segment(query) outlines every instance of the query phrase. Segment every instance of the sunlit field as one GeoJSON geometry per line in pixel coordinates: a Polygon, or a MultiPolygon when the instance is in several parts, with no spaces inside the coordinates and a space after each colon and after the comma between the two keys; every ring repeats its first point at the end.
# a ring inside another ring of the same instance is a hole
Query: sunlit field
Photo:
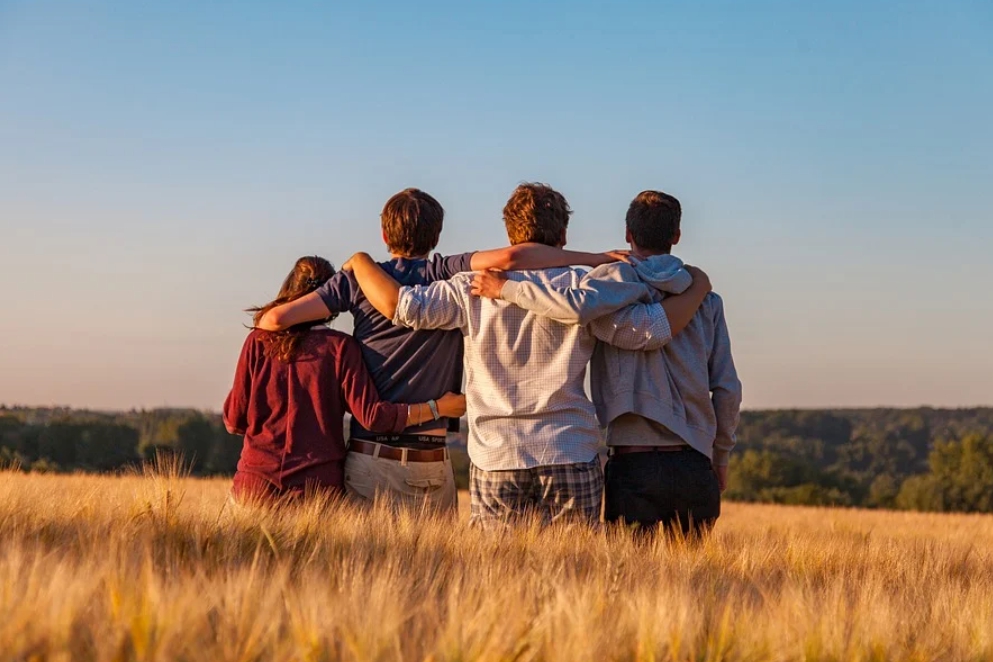
{"type": "Polygon", "coordinates": [[[321,504],[267,511],[231,506],[225,480],[192,480],[170,472],[119,477],[41,475],[0,472],[0,656],[4,660],[681,660],[993,660],[993,517],[853,511],[728,504],[713,537],[700,544],[657,540],[641,545],[624,532],[525,528],[493,534],[466,527],[466,494],[459,520],[321,504]]]}

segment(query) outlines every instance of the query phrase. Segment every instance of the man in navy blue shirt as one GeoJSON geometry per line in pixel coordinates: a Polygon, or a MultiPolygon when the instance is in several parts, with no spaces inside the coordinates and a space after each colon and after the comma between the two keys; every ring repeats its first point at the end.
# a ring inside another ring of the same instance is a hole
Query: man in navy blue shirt
{"type": "MultiPolygon", "coordinates": [[[[461,391],[463,338],[459,331],[418,331],[395,326],[367,301],[351,272],[341,271],[315,292],[267,312],[259,324],[262,329],[274,331],[327,318],[330,314],[350,312],[354,319],[354,336],[362,346],[363,356],[382,398],[394,402],[422,402],[440,397],[447,391],[461,391]]],[[[587,253],[564,250],[541,244],[520,244],[504,248],[450,256],[430,255],[439,241],[445,211],[431,195],[409,187],[387,200],[381,215],[383,239],[392,257],[379,265],[402,286],[427,285],[462,272],[490,269],[537,269],[578,265],[597,266],[618,260],[618,253],[587,253]]],[[[437,417],[433,422],[407,429],[402,435],[378,435],[362,428],[353,417],[345,469],[345,485],[351,496],[372,501],[378,494],[409,505],[451,509],[457,508],[457,491],[445,441],[447,420],[437,417]]]]}

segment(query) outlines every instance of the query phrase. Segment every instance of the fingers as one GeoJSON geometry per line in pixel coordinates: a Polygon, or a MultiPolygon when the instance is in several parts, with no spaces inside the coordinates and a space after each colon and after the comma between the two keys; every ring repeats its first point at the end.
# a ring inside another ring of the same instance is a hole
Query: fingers
{"type": "Polygon", "coordinates": [[[494,299],[499,298],[503,283],[507,280],[502,275],[502,270],[494,269],[483,272],[477,272],[474,277],[471,286],[470,293],[474,296],[492,298],[494,299]]]}
{"type": "Polygon", "coordinates": [[[629,264],[633,264],[634,262],[630,250],[622,249],[618,249],[605,252],[603,255],[616,262],[621,262],[629,264]]]}

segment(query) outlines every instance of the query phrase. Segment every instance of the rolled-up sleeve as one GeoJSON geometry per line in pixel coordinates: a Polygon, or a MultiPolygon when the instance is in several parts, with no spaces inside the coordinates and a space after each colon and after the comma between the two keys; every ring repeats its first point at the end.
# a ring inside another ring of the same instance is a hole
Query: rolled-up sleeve
{"type": "Polygon", "coordinates": [[[428,286],[405,287],[401,288],[395,314],[393,320],[393,324],[418,330],[423,329],[438,329],[451,330],[464,328],[466,321],[462,281],[457,278],[449,281],[438,281],[428,286]]]}
{"type": "Polygon", "coordinates": [[[660,303],[629,306],[613,314],[596,319],[589,325],[589,329],[598,340],[624,350],[635,351],[650,351],[659,349],[672,340],[672,331],[665,311],[660,303]]]}

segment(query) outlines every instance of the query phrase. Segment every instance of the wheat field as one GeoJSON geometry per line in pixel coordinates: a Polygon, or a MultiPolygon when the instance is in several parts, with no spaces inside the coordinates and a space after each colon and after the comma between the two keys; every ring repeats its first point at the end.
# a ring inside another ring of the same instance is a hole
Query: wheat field
{"type": "Polygon", "coordinates": [[[634,540],[627,532],[525,527],[496,533],[467,528],[464,514],[458,520],[316,503],[274,511],[234,507],[227,500],[227,481],[190,479],[173,469],[119,477],[0,472],[0,657],[4,660],[501,660],[671,660],[676,661],[847,660],[991,660],[993,651],[993,517],[915,514],[728,504],[713,536],[701,543],[634,540]]]}

